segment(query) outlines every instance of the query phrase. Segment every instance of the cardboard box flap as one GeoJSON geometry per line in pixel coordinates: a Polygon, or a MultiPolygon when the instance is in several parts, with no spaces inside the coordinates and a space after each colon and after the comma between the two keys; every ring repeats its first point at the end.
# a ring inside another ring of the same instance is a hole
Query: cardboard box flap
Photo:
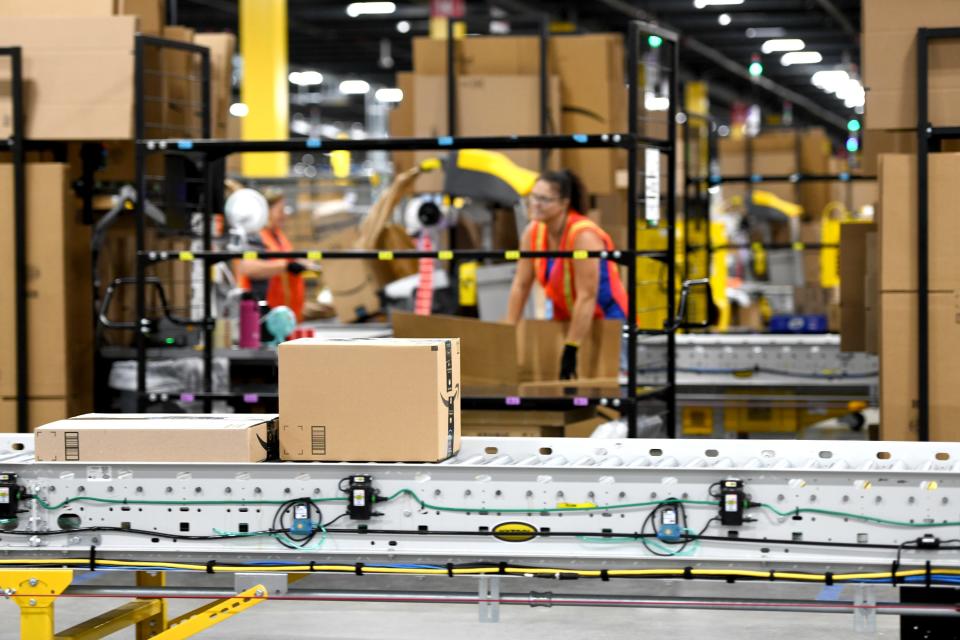
{"type": "MultiPolygon", "coordinates": [[[[555,381],[559,379],[561,358],[564,346],[564,340],[569,324],[548,320],[525,319],[520,322],[517,329],[518,335],[520,377],[522,381],[555,381]]],[[[594,320],[588,338],[582,342],[578,354],[578,379],[610,378],[616,379],[619,373],[619,359],[621,322],[613,320],[594,320]]]]}

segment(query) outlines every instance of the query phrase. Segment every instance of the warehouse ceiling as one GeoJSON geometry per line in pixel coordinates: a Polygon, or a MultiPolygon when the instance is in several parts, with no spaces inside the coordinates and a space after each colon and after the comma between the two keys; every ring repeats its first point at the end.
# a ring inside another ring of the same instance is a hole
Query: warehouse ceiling
{"type": "MultiPolygon", "coordinates": [[[[714,112],[722,118],[735,100],[762,104],[769,113],[780,112],[785,102],[791,102],[797,122],[832,125],[836,130],[857,113],[836,97],[815,87],[810,80],[814,71],[842,67],[855,72],[859,64],[860,0],[743,0],[738,4],[720,4],[739,0],[696,0],[696,7],[694,0],[467,0],[469,32],[488,32],[492,20],[508,25],[515,34],[524,30],[510,19],[547,14],[552,21],[573,23],[579,31],[625,31],[629,18],[645,18],[676,29],[682,34],[681,63],[684,78],[708,80],[714,112]],[[771,35],[781,38],[802,39],[806,51],[816,51],[823,57],[820,63],[782,66],[781,53],[761,54],[761,46],[771,35]],[[760,81],[752,81],[746,71],[755,55],[765,67],[760,81]]],[[[349,18],[345,10],[348,2],[323,0],[288,0],[289,22],[289,60],[291,69],[315,69],[331,77],[358,77],[383,86],[393,85],[393,72],[411,69],[411,36],[427,34],[429,3],[397,0],[395,14],[349,18]],[[409,23],[410,31],[401,34],[396,25],[401,21],[409,23]]],[[[237,3],[229,0],[168,0],[171,19],[201,31],[237,31],[237,3]]],[[[348,106],[337,107],[347,118],[351,109],[361,113],[362,101],[356,100],[348,106]]]]}

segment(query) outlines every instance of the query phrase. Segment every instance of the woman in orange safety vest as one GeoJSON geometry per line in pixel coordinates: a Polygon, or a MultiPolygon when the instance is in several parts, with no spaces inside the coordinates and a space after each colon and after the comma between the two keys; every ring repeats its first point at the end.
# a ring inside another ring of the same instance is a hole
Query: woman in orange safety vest
{"type": "MultiPolygon", "coordinates": [[[[615,262],[603,259],[537,258],[519,260],[510,293],[506,321],[516,323],[521,317],[534,281],[539,282],[552,304],[554,320],[570,322],[561,363],[561,379],[576,378],[577,354],[580,343],[588,336],[593,318],[626,319],[627,297],[615,262]]],[[[582,187],[576,175],[568,171],[552,171],[541,174],[528,197],[528,211],[531,221],[524,231],[521,242],[521,248],[537,251],[613,251],[614,245],[608,234],[595,223],[583,215],[582,187]]]]}
{"type": "MultiPolygon", "coordinates": [[[[269,307],[287,306],[295,313],[298,323],[302,321],[305,286],[300,273],[307,270],[318,271],[319,267],[312,262],[301,259],[256,259],[237,262],[238,283],[240,287],[252,293],[257,300],[265,300],[269,307]]],[[[264,193],[269,205],[268,223],[260,232],[258,237],[248,238],[249,250],[260,252],[268,251],[285,252],[294,251],[293,246],[282,230],[283,222],[286,216],[285,209],[285,200],[282,192],[269,190],[264,193]]]]}

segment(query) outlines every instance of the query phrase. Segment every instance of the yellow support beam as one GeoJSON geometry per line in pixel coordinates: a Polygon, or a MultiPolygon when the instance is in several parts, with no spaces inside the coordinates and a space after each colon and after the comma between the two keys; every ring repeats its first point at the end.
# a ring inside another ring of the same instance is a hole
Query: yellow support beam
{"type": "Polygon", "coordinates": [[[22,640],[54,640],[54,600],[72,583],[73,571],[66,569],[1,569],[0,574],[0,592],[10,597],[20,609],[20,636],[22,640]]]}
{"type": "Polygon", "coordinates": [[[158,598],[149,600],[138,600],[126,603],[116,608],[81,623],[55,635],[55,640],[98,640],[114,633],[131,625],[138,624],[159,614],[164,605],[158,598]]]}
{"type": "MultiPolygon", "coordinates": [[[[240,97],[250,110],[241,122],[241,136],[243,140],[270,140],[287,139],[289,135],[288,30],[287,2],[272,0],[240,0],[239,9],[240,50],[243,60],[243,76],[240,97]]],[[[242,174],[249,177],[286,177],[289,173],[289,157],[287,153],[272,152],[268,153],[248,153],[242,155],[242,174]]]]}
{"type": "MultiPolygon", "coordinates": [[[[136,640],[149,640],[167,628],[168,607],[166,599],[157,599],[161,609],[154,615],[137,623],[136,628],[136,640]]],[[[138,587],[153,588],[162,588],[166,586],[166,576],[164,572],[150,572],[138,571],[136,577],[136,583],[138,587]]]]}
{"type": "Polygon", "coordinates": [[[212,627],[253,606],[267,600],[269,595],[267,589],[261,585],[256,585],[232,597],[218,601],[211,605],[203,607],[171,621],[168,629],[155,636],[153,640],[183,640],[212,627]]]}

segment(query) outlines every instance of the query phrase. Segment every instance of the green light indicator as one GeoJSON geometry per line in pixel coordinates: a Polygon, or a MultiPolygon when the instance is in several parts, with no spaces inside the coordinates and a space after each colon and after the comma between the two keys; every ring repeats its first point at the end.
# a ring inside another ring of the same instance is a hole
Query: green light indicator
{"type": "Polygon", "coordinates": [[[847,139],[846,144],[846,148],[848,152],[853,153],[857,152],[859,149],[859,140],[852,136],[847,139]]]}
{"type": "Polygon", "coordinates": [[[749,65],[748,70],[749,74],[753,77],[760,77],[763,73],[763,64],[757,61],[754,61],[749,65]]]}
{"type": "Polygon", "coordinates": [[[847,124],[848,131],[852,132],[856,132],[861,130],[861,124],[859,120],[855,119],[850,119],[847,124]]]}
{"type": "Polygon", "coordinates": [[[175,339],[171,337],[169,337],[165,339],[165,343],[169,345],[173,345],[175,343],[175,339]]]}
{"type": "Polygon", "coordinates": [[[655,35],[648,35],[648,43],[651,48],[658,48],[662,45],[663,41],[662,37],[655,35]]]}

